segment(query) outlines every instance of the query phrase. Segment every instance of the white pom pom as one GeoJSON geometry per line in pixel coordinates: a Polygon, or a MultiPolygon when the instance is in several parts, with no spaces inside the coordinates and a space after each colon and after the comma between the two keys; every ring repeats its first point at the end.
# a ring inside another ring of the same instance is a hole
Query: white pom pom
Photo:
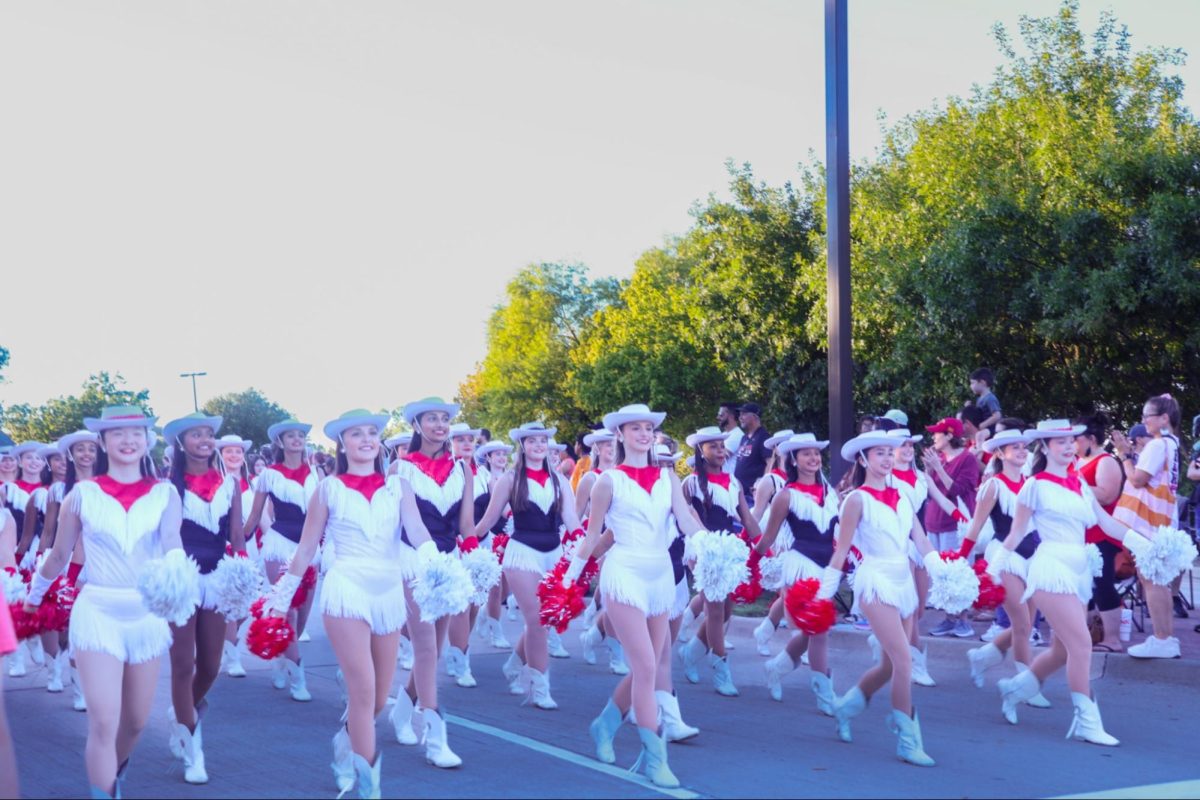
{"type": "Polygon", "coordinates": [[[490,590],[500,582],[501,574],[501,566],[496,556],[490,548],[478,547],[463,555],[461,561],[463,566],[469,574],[473,590],[470,600],[472,604],[480,606],[486,604],[490,590]]]}
{"type": "Polygon", "coordinates": [[[1158,585],[1167,586],[1181,573],[1192,566],[1198,555],[1196,546],[1188,535],[1182,531],[1161,525],[1154,533],[1151,542],[1151,548],[1147,554],[1135,560],[1137,569],[1145,578],[1158,585]]]}
{"type": "Polygon", "coordinates": [[[251,604],[261,595],[262,575],[256,564],[246,558],[226,556],[218,564],[211,578],[213,588],[217,595],[217,611],[230,620],[240,620],[248,617],[251,604]]]}
{"type": "Polygon", "coordinates": [[[467,609],[473,590],[470,576],[458,558],[449,554],[438,552],[422,565],[413,584],[413,596],[421,611],[421,621],[431,623],[443,617],[455,615],[467,609]]]}
{"type": "Polygon", "coordinates": [[[10,573],[7,569],[1,570],[5,603],[10,605],[19,602],[23,602],[26,596],[26,585],[22,579],[19,572],[10,573]]]}
{"type": "Polygon", "coordinates": [[[767,590],[778,590],[783,588],[783,562],[780,556],[764,557],[759,563],[760,578],[760,582],[763,588],[767,590]]]}
{"type": "Polygon", "coordinates": [[[199,567],[196,562],[181,549],[171,549],[162,558],[147,561],[138,580],[138,589],[147,608],[150,612],[178,626],[186,623],[200,603],[199,567]]]}
{"type": "Polygon", "coordinates": [[[944,563],[942,568],[931,574],[931,586],[928,599],[931,605],[953,615],[965,610],[977,599],[979,592],[979,579],[965,559],[953,559],[944,563]]]}
{"type": "Polygon", "coordinates": [[[685,548],[685,558],[688,550],[695,561],[693,573],[696,590],[702,592],[709,601],[715,602],[725,599],[737,586],[749,579],[749,569],[747,563],[749,548],[741,539],[726,532],[714,532],[700,531],[690,537],[685,548]]]}
{"type": "Polygon", "coordinates": [[[1089,572],[1094,577],[1100,577],[1103,572],[1103,559],[1098,547],[1093,543],[1089,543],[1085,547],[1089,572]]]}

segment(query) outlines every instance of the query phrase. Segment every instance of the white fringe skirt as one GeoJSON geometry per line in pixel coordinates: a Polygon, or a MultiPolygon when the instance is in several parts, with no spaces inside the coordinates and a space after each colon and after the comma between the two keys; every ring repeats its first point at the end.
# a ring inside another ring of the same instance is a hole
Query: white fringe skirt
{"type": "MultiPolygon", "coordinates": [[[[616,602],[637,608],[648,616],[655,616],[670,612],[676,603],[676,587],[671,559],[667,551],[639,551],[617,543],[607,552],[601,571],[599,587],[605,602],[616,602]]],[[[505,561],[507,567],[508,553],[506,549],[505,561]]]]}
{"type": "Polygon", "coordinates": [[[809,558],[796,550],[788,550],[780,554],[781,575],[783,582],[784,591],[798,581],[811,578],[821,580],[823,573],[823,568],[819,566],[809,558]]]}
{"type": "Polygon", "coordinates": [[[675,586],[675,594],[674,603],[669,613],[669,620],[674,620],[681,617],[689,604],[691,597],[685,576],[675,586]]]}
{"type": "Polygon", "coordinates": [[[875,602],[893,606],[899,611],[902,618],[906,618],[912,615],[916,609],[918,601],[915,583],[910,568],[910,560],[902,557],[891,559],[865,557],[853,574],[853,587],[856,609],[862,602],[875,602]]]}
{"type": "Polygon", "coordinates": [[[88,651],[108,654],[125,663],[134,664],[148,662],[165,654],[172,643],[172,635],[167,621],[150,613],[145,606],[137,588],[109,587],[86,584],[80,591],[72,609],[69,628],[69,641],[72,652],[88,651]]]}
{"type": "Polygon", "coordinates": [[[1021,601],[1028,601],[1035,591],[1074,595],[1085,605],[1092,597],[1093,579],[1089,568],[1086,547],[1082,542],[1078,544],[1043,541],[1028,562],[1025,593],[1021,601]]]}
{"type": "MultiPolygon", "coordinates": [[[[1000,572],[1010,573],[1028,584],[1029,561],[1014,551],[1007,554],[1004,568],[1000,572]]],[[[994,539],[988,543],[984,558],[989,564],[993,562],[999,552],[1004,549],[1004,543],[994,539]]]]}
{"type": "Polygon", "coordinates": [[[550,572],[562,557],[562,549],[561,545],[548,552],[539,551],[514,539],[510,539],[505,549],[503,565],[503,570],[516,570],[532,572],[540,575],[544,575],[550,572]]]}
{"type": "Polygon", "coordinates": [[[368,623],[373,634],[383,636],[399,630],[405,623],[407,610],[404,589],[404,581],[400,579],[398,565],[392,560],[342,557],[336,560],[324,577],[319,602],[321,611],[325,616],[362,620],[368,623]]]}

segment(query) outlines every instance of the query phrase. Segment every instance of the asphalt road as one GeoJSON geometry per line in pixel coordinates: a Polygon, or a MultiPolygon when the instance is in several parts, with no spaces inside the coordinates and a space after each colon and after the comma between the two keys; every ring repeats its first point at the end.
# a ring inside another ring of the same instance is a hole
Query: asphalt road
{"type": "MultiPolygon", "coordinates": [[[[448,772],[424,764],[423,748],[396,745],[385,720],[380,722],[384,796],[501,797],[861,797],[1044,797],[1118,791],[1105,796],[1200,796],[1200,763],[1196,750],[1200,716],[1200,661],[1135,662],[1125,656],[1095,656],[1094,685],[1107,729],[1123,741],[1119,748],[1104,748],[1063,739],[1073,714],[1062,674],[1051,679],[1044,691],[1055,707],[1049,710],[1022,709],[1018,728],[1002,720],[994,681],[1008,670],[995,669],[984,691],[969,683],[963,640],[930,640],[930,670],[940,685],[915,689],[927,750],[939,763],[933,769],[914,768],[895,759],[895,739],[885,726],[886,689],[856,721],[853,745],[837,741],[833,721],[816,713],[805,667],[787,677],[783,704],[768,699],[761,664],[749,636],[753,620],[738,619],[731,630],[733,674],[742,696],[723,699],[706,683],[687,685],[677,664],[677,685],[685,719],[703,731],[695,740],[669,747],[670,764],[685,789],[664,793],[627,771],[639,752],[634,730],[624,727],[617,741],[617,766],[595,762],[587,729],[618,679],[608,672],[604,650],[596,667],[583,662],[574,629],[563,636],[573,658],[552,661],[552,689],[560,709],[542,712],[507,694],[500,667],[507,654],[475,642],[471,660],[479,687],[465,690],[443,678],[442,701],[450,720],[450,742],[465,764],[448,772]]],[[[271,687],[268,665],[247,655],[248,678],[221,678],[213,690],[204,732],[210,784],[189,786],[167,748],[167,670],[164,664],[153,717],[136,752],[125,787],[126,797],[331,797],[336,794],[328,764],[341,710],[332,652],[315,618],[304,649],[314,701],[303,705],[271,687]]],[[[86,715],[71,710],[70,691],[53,696],[44,691],[44,673],[32,670],[27,678],[5,679],[5,699],[16,738],[22,789],[27,797],[80,797],[88,789],[82,759],[86,715]]],[[[869,662],[864,633],[837,632],[831,647],[836,691],[845,692],[869,662]]],[[[520,624],[505,620],[508,637],[515,641],[520,624]]],[[[788,632],[780,630],[772,644],[777,652],[788,632]]]]}

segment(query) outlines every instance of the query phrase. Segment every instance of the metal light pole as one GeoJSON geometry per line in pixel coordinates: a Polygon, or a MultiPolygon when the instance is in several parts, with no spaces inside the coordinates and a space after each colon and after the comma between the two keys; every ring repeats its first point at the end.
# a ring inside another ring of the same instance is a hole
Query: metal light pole
{"type": "Polygon", "coordinates": [[[199,377],[206,376],[207,372],[191,372],[189,373],[181,373],[179,377],[189,378],[190,376],[192,382],[194,406],[194,410],[198,412],[198,403],[196,385],[196,378],[199,377]]]}
{"type": "Polygon", "coordinates": [[[825,0],[825,45],[827,168],[827,302],[829,431],[832,445],[831,470],[835,482],[850,465],[840,458],[840,445],[854,436],[853,383],[851,352],[851,299],[849,201],[847,24],[847,0],[825,0]]]}

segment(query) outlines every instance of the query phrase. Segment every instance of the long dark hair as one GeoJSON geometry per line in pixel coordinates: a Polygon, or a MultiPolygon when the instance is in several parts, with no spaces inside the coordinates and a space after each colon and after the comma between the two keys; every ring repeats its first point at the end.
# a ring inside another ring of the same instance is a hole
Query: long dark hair
{"type": "MultiPolygon", "coordinates": [[[[334,476],[348,473],[348,461],[345,452],[343,444],[339,436],[336,445],[336,459],[334,476]]],[[[383,452],[383,447],[381,442],[379,453],[377,452],[374,462],[374,471],[385,475],[385,470],[383,452]]]]}
{"type": "MultiPolygon", "coordinates": [[[[177,439],[177,445],[174,456],[171,461],[171,466],[168,479],[174,486],[182,500],[186,488],[185,475],[188,456],[184,449],[182,441],[177,439]]],[[[214,448],[213,453],[209,456],[207,465],[209,470],[214,468],[214,464],[218,451],[214,448]]]]}
{"type": "MultiPolygon", "coordinates": [[[[796,450],[792,450],[783,456],[783,464],[787,477],[787,483],[798,483],[798,466],[796,460],[796,450]]],[[[827,492],[834,490],[826,477],[823,469],[818,469],[817,477],[819,482],[827,492]]]]}
{"type": "Polygon", "coordinates": [[[697,488],[706,512],[711,511],[711,495],[708,484],[709,469],[705,459],[703,448],[706,443],[702,443],[696,448],[695,455],[695,459],[694,474],[696,478],[697,488]]]}
{"type": "MultiPolygon", "coordinates": [[[[510,498],[510,507],[514,513],[526,511],[528,504],[528,492],[527,469],[523,442],[520,442],[515,457],[513,470],[515,474],[515,478],[510,498]]],[[[561,511],[561,504],[560,487],[557,475],[553,470],[548,469],[548,460],[543,462],[543,469],[549,472],[554,489],[554,509],[561,511]]]]}
{"type": "MultiPolygon", "coordinates": [[[[420,452],[422,446],[423,438],[420,432],[419,423],[424,413],[414,416],[413,435],[407,449],[408,453],[420,452]]],[[[438,452],[434,454],[433,458],[437,458],[442,456],[450,454],[450,443],[451,437],[447,437],[438,452]]]]}
{"type": "Polygon", "coordinates": [[[1035,454],[1030,475],[1036,475],[1045,471],[1048,461],[1045,444],[1045,439],[1040,438],[1034,441],[1035,454]]]}

